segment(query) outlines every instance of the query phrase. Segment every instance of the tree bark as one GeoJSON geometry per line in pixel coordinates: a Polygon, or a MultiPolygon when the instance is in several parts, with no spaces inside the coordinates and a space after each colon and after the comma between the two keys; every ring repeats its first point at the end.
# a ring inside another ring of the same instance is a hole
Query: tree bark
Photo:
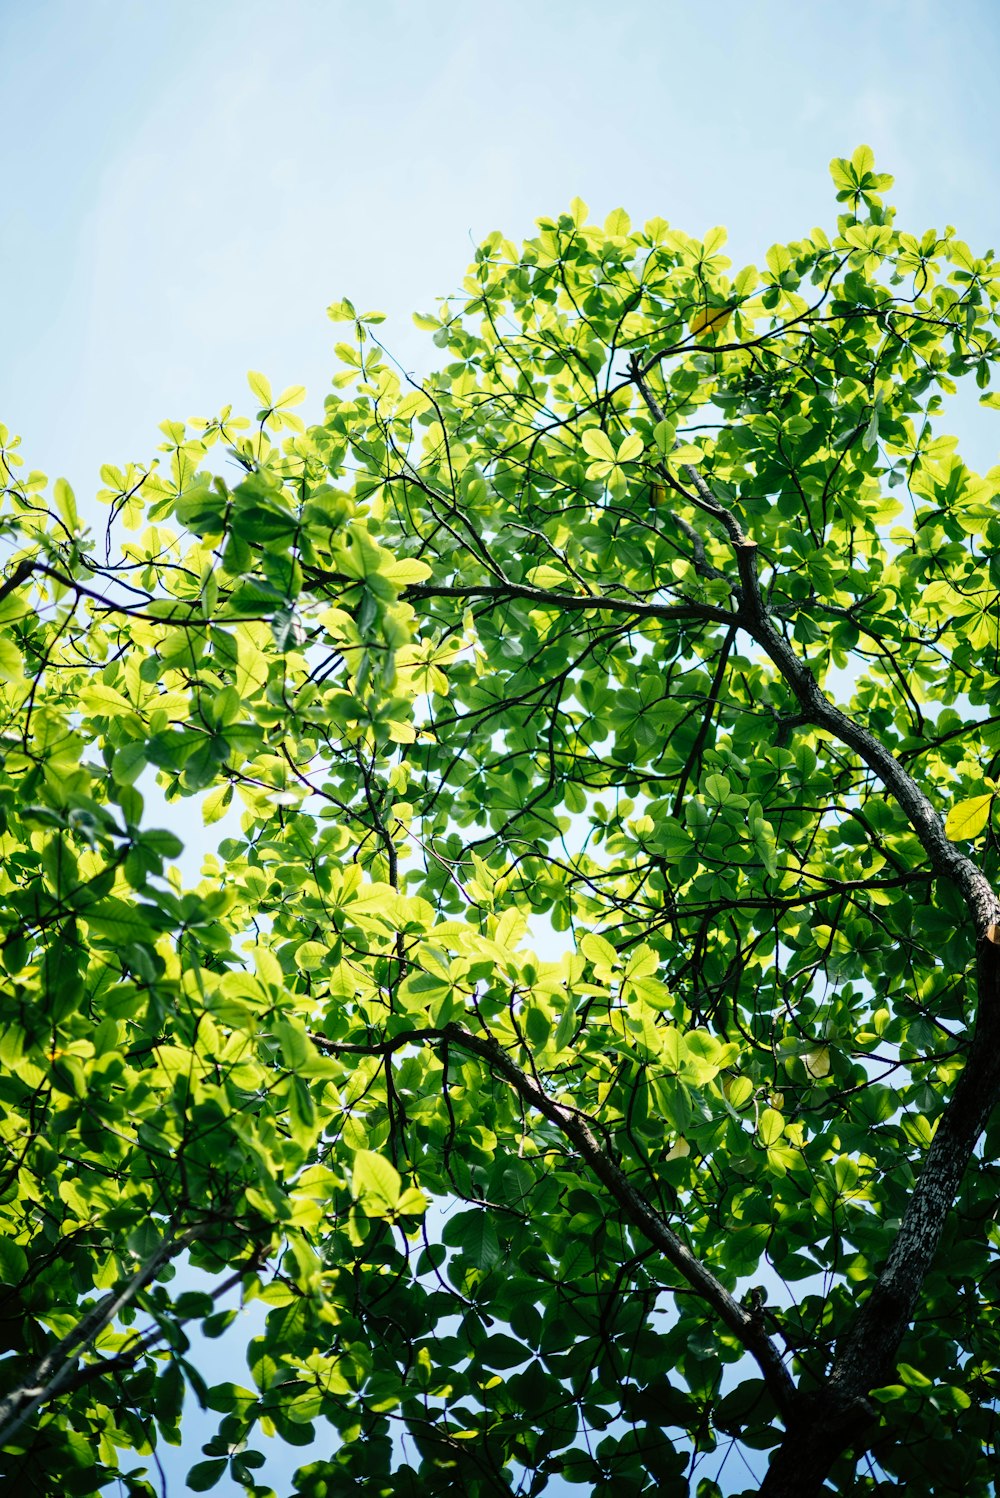
{"type": "MultiPolygon", "coordinates": [[[[695,601],[664,605],[583,593],[569,596],[507,583],[466,588],[413,585],[405,597],[460,596],[525,598],[537,606],[632,613],[635,618],[681,619],[687,612],[706,621],[744,630],[762,649],[796,698],[802,721],[830,734],[860,757],[897,804],[919,840],[935,876],[948,880],[963,898],[977,941],[977,1009],[966,1066],[938,1122],[938,1127],[883,1268],[838,1349],[832,1368],[819,1386],[789,1391],[785,1369],[776,1367],[767,1347],[757,1348],[715,1287],[705,1297],[756,1358],[779,1400],[786,1431],[759,1491],[768,1498],[812,1498],[821,1492],[832,1466],[846,1451],[859,1453],[877,1418],[867,1394],[892,1380],[898,1348],[912,1321],[917,1302],[973,1151],[1000,1096],[1000,902],[983,870],[948,838],[941,817],[913,776],[874,733],[834,705],[774,619],[760,589],[756,545],[734,513],[719,503],[696,468],[684,466],[685,487],[663,466],[665,482],[723,529],[736,560],[739,583],[732,585],[735,611],[695,601]]],[[[575,1119],[555,1119],[606,1185],[612,1186],[599,1151],[587,1149],[575,1119]]],[[[698,1275],[684,1266],[659,1222],[650,1237],[695,1285],[698,1275]]],[[[637,359],[632,360],[632,377],[655,419],[663,416],[637,359]]],[[[544,1112],[550,1100],[525,1097],[544,1112]]]]}
{"type": "Polygon", "coordinates": [[[72,1330],[38,1360],[25,1380],[0,1400],[0,1447],[9,1442],[37,1410],[49,1402],[73,1381],[79,1359],[86,1347],[156,1276],[164,1265],[180,1253],[204,1231],[196,1226],[164,1242],[156,1252],[129,1277],[88,1311],[72,1330]]]}
{"type": "Polygon", "coordinates": [[[825,1481],[838,1457],[852,1449],[859,1454],[876,1417],[866,1395],[892,1380],[899,1346],[912,1321],[923,1282],[935,1256],[950,1211],[975,1148],[1000,1098],[1000,950],[992,924],[977,943],[978,1017],[968,1060],[941,1118],[882,1272],[842,1343],[827,1380],[817,1389],[797,1395],[782,1444],[777,1448],[760,1489],[763,1498],[814,1498],[823,1491],[825,1481]]]}

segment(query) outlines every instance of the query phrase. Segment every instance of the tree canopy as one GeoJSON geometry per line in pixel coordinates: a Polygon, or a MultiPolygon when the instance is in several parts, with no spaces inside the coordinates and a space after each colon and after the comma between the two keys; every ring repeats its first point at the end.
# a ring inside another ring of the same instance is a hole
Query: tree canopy
{"type": "Polygon", "coordinates": [[[947,230],[898,231],[870,149],[831,164],[839,217],[734,273],[720,228],[695,239],[657,218],[636,229],[621,209],[596,226],[579,200],[520,247],[491,234],[455,296],[418,321],[441,351],[436,374],[411,380],[380,343],[380,315],[336,303],[338,373],[318,426],[296,416],[305,392],[250,375],[250,412],[165,424],[157,461],[102,469],[106,536],[2,436],[6,572],[0,590],[0,1103],[0,1462],[7,1481],[39,1494],[160,1493],[159,1463],[192,1400],[217,1413],[218,1432],[187,1479],[194,1492],[231,1478],[257,1497],[268,1436],[305,1447],[295,1494],[654,1494],[885,1492],[987,1494],[995,1472],[1000,1364],[997,1096],[1000,1091],[1000,858],[991,820],[1000,750],[997,480],[969,469],[941,417],[962,378],[992,406],[1000,267],[947,230]],[[210,1384],[189,1355],[191,1327],[225,1333],[235,1294],[268,1310],[233,1378],[210,1384]],[[172,863],[182,844],[143,810],[154,782],[224,834],[190,889],[172,863]]]}

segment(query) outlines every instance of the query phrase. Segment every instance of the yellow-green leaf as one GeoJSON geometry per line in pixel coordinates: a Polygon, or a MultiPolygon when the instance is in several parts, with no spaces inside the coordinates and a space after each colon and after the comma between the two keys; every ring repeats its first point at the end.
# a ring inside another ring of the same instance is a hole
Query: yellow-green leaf
{"type": "Polygon", "coordinates": [[[588,429],[582,433],[581,442],[584,449],[590,456],[614,464],[617,460],[616,451],[608,435],[598,427],[588,429]]]}
{"type": "Polygon", "coordinates": [[[622,208],[618,208],[611,211],[604,222],[604,231],[610,237],[628,236],[631,228],[631,223],[628,213],[622,208]]]}
{"type": "Polygon", "coordinates": [[[556,589],[567,586],[567,578],[560,570],[548,564],[543,564],[529,571],[528,579],[532,586],[544,589],[556,589]]]}
{"type": "Polygon", "coordinates": [[[79,522],[73,489],[64,478],[57,478],[54,485],[54,498],[61,517],[70,531],[75,531],[79,526],[79,522]]]}
{"type": "Polygon", "coordinates": [[[327,316],[333,321],[350,321],[356,317],[355,308],[349,299],[343,299],[330,304],[327,309],[327,316]]]}
{"type": "Polygon", "coordinates": [[[284,410],[289,407],[301,404],[306,398],[306,388],[301,385],[294,385],[286,388],[273,403],[275,409],[284,410]]]}
{"type": "Polygon", "coordinates": [[[401,1177],[391,1163],[382,1156],[372,1151],[362,1149],[356,1152],[352,1180],[352,1191],[369,1215],[384,1215],[395,1208],[400,1199],[402,1184],[401,1177]]]}
{"type": "Polygon", "coordinates": [[[241,697],[251,695],[262,688],[268,679],[268,659],[244,631],[240,631],[237,636],[237,654],[238,662],[234,678],[234,684],[241,697]]]}
{"type": "Polygon", "coordinates": [[[330,951],[324,943],[313,940],[307,940],[297,947],[295,953],[296,966],[305,971],[313,971],[330,962],[330,951]]]}
{"type": "Polygon", "coordinates": [[[831,1068],[829,1046],[818,1046],[804,1053],[802,1059],[807,1071],[812,1078],[818,1079],[829,1075],[831,1068]]]}
{"type": "Polygon", "coordinates": [[[945,822],[946,835],[953,840],[968,840],[979,836],[989,820],[993,797],[992,793],[967,799],[957,803],[950,809],[945,822]]]}
{"type": "Polygon", "coordinates": [[[87,712],[94,715],[113,716],[135,712],[132,703],[118,691],[102,682],[97,681],[85,687],[80,694],[80,703],[87,712]]]}
{"type": "Polygon", "coordinates": [[[431,569],[429,565],[415,558],[404,558],[391,564],[383,570],[383,574],[396,588],[402,588],[423,581],[431,575],[431,569]]]}
{"type": "Polygon", "coordinates": [[[604,938],[594,933],[587,933],[580,939],[579,948],[583,955],[598,967],[612,969],[617,965],[618,955],[614,947],[604,938]]]}
{"type": "Polygon", "coordinates": [[[227,810],[233,800],[233,788],[231,783],[223,782],[206,796],[202,803],[202,813],[203,821],[206,826],[220,820],[227,810]]]}
{"type": "Polygon", "coordinates": [[[8,638],[0,638],[0,677],[9,680],[18,680],[22,677],[23,665],[23,659],[20,652],[8,638]]]}
{"type": "Polygon", "coordinates": [[[726,307],[707,307],[698,308],[689,320],[689,328],[692,334],[696,335],[708,331],[722,331],[731,316],[731,310],[726,307]]]}
{"type": "Polygon", "coordinates": [[[251,391],[262,407],[270,408],[272,404],[272,394],[269,382],[263,374],[249,370],[247,378],[251,391]]]}
{"type": "Polygon", "coordinates": [[[868,144],[861,144],[854,153],[851,160],[851,164],[860,179],[865,175],[873,170],[875,161],[873,150],[868,144]]]}
{"type": "Polygon", "coordinates": [[[632,461],[642,456],[643,446],[642,438],[637,434],[633,433],[625,438],[618,450],[616,459],[619,464],[632,461]]]}
{"type": "Polygon", "coordinates": [[[751,1100],[753,1093],[753,1084],[749,1077],[737,1076],[727,1083],[723,1082],[723,1089],[732,1107],[738,1109],[744,1107],[751,1100]]]}

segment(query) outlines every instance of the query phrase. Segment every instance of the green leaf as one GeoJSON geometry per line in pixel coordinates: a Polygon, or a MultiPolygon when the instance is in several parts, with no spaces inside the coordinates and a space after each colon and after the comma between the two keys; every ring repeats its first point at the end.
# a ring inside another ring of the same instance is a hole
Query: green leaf
{"type": "Polygon", "coordinates": [[[203,1492],[208,1491],[216,1485],[225,1472],[228,1462],[226,1458],[217,1458],[199,1462],[188,1472],[186,1482],[189,1490],[195,1492],[203,1492]]]}
{"type": "Polygon", "coordinates": [[[907,1363],[898,1363],[896,1370],[902,1384],[906,1387],[914,1389],[926,1389],[931,1387],[933,1381],[925,1374],[918,1369],[907,1363]]]}
{"type": "Polygon", "coordinates": [[[719,805],[724,805],[731,799],[731,788],[729,780],[725,776],[713,774],[705,778],[705,795],[719,805]]]}
{"type": "Polygon", "coordinates": [[[272,405],[272,394],[270,384],[264,375],[254,371],[249,371],[247,378],[251,391],[262,407],[270,409],[272,405]]]}
{"type": "Polygon", "coordinates": [[[293,1022],[285,1020],[275,1020],[275,1033],[280,1043],[285,1066],[294,1071],[302,1067],[311,1059],[312,1051],[304,1030],[293,1022]]]}
{"type": "Polygon", "coordinates": [[[401,1177],[392,1164],[382,1156],[370,1150],[362,1149],[355,1152],[352,1180],[352,1193],[359,1200],[369,1215],[383,1215],[395,1209],[400,1199],[402,1187],[401,1177]]]}
{"type": "Polygon", "coordinates": [[[125,943],[150,941],[164,928],[161,913],[154,907],[131,902],[114,897],[107,897],[96,902],[84,905],[81,912],[92,934],[108,940],[125,943]]]}
{"type": "Polygon", "coordinates": [[[665,419],[657,422],[654,428],[654,440],[661,456],[668,456],[674,448],[676,440],[676,423],[665,419]]]}
{"type": "Polygon", "coordinates": [[[945,831],[948,837],[954,840],[969,840],[979,836],[989,821],[994,797],[991,793],[967,799],[953,805],[949,811],[945,823],[945,831]]]}
{"type": "Polygon", "coordinates": [[[500,1248],[495,1227],[488,1212],[482,1211],[471,1211],[463,1214],[459,1220],[460,1232],[451,1234],[451,1240],[459,1243],[464,1253],[476,1268],[486,1273],[500,1261],[500,1248]]]}
{"type": "Polygon", "coordinates": [[[305,638],[305,631],[297,611],[293,608],[282,608],[275,611],[271,620],[272,637],[279,652],[284,653],[302,644],[305,638]]]}
{"type": "Polygon", "coordinates": [[[585,451],[592,457],[611,463],[617,462],[617,453],[608,435],[599,428],[593,427],[585,430],[581,436],[581,443],[585,451]]]}
{"type": "Polygon", "coordinates": [[[16,1285],[24,1278],[28,1269],[28,1260],[25,1251],[17,1244],[7,1238],[0,1238],[0,1281],[9,1285],[16,1285]]]}

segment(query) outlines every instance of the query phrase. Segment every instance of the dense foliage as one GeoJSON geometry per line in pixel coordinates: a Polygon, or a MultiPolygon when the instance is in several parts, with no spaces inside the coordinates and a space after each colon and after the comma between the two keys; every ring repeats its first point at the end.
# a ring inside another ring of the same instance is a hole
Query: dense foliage
{"type": "Polygon", "coordinates": [[[0,587],[0,920],[2,1471],[26,1493],[157,1493],[156,1448],[177,1440],[185,1400],[218,1412],[219,1433],[187,1480],[199,1492],[228,1475],[259,1496],[262,1436],[306,1446],[296,1494],[440,1494],[715,1494],[812,1491],[986,1494],[995,1471],[1000,1364],[996,1136],[986,1125],[999,1088],[997,842],[989,823],[1000,738],[996,479],[969,471],[938,417],[959,378],[990,387],[1000,269],[947,231],[898,232],[867,147],[832,168],[842,216],[733,275],[719,228],[696,240],[657,219],[635,230],[622,210],[596,228],[579,201],[519,249],[496,233],[479,249],[459,296],[419,321],[442,352],[437,374],[411,385],[378,342],[379,315],[332,306],[347,334],[323,423],[306,430],[294,411],[305,393],[250,376],[257,417],[167,423],[157,464],[103,469],[108,538],[81,522],[69,487],[24,470],[4,432],[6,579],[0,587]],[[205,1387],[184,1327],[224,1332],[232,1286],[270,1309],[233,1379],[205,1387]],[[143,813],[154,776],[170,801],[191,797],[224,838],[192,889],[171,866],[181,843],[143,813]]]}

